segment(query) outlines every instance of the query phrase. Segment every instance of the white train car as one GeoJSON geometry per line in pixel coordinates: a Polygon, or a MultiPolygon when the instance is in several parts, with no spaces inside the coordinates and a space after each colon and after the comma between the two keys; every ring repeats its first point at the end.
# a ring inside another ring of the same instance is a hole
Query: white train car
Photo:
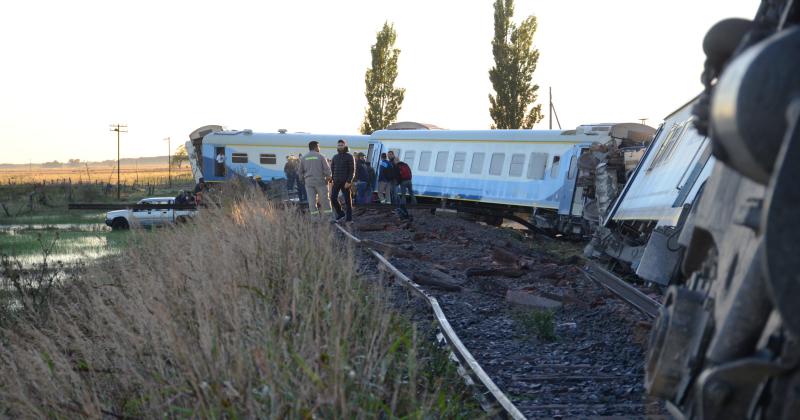
{"type": "Polygon", "coordinates": [[[683,211],[683,205],[692,203],[703,181],[710,175],[714,161],[712,157],[709,139],[700,135],[692,125],[691,109],[693,100],[665,118],[654,139],[631,179],[619,196],[605,221],[640,221],[644,220],[656,222],[660,226],[676,226],[683,211]]]}
{"type": "Polygon", "coordinates": [[[632,176],[610,209],[603,222],[604,227],[599,230],[587,250],[587,254],[594,256],[603,254],[628,264],[643,279],[667,285],[676,273],[682,253],[677,241],[683,222],[704,182],[710,175],[714,164],[709,139],[699,134],[694,127],[691,110],[696,98],[666,117],[632,176]]]}
{"type": "MultiPolygon", "coordinates": [[[[482,206],[504,206],[538,211],[545,210],[566,218],[581,217],[584,195],[581,187],[576,186],[578,175],[578,157],[594,143],[606,144],[623,138],[649,136],[655,130],[642,124],[598,124],[580,126],[573,130],[484,130],[468,131],[446,130],[380,130],[372,134],[369,141],[368,160],[377,168],[380,154],[391,150],[412,168],[414,192],[417,196],[475,203],[482,206]]],[[[547,227],[563,230],[564,226],[555,224],[547,227]]]]}
{"type": "Polygon", "coordinates": [[[227,130],[220,126],[204,126],[192,132],[186,146],[196,181],[203,177],[206,182],[220,182],[235,176],[244,176],[248,174],[259,176],[266,181],[285,178],[283,168],[287,160],[287,156],[297,156],[308,152],[308,143],[313,140],[319,142],[321,152],[331,158],[336,152],[336,144],[339,139],[347,140],[351,152],[367,152],[368,136],[360,135],[322,135],[306,133],[288,133],[283,130],[276,133],[258,133],[251,130],[227,130]],[[218,164],[215,158],[221,153],[224,157],[224,163],[218,164]]]}

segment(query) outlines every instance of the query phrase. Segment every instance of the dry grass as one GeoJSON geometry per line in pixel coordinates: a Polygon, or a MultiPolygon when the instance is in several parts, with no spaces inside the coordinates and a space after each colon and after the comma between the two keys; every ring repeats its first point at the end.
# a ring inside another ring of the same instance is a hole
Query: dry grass
{"type": "MultiPolygon", "coordinates": [[[[61,167],[50,168],[39,165],[27,166],[19,165],[13,168],[0,168],[0,184],[15,183],[47,182],[71,179],[72,183],[98,181],[106,183],[116,183],[117,177],[116,167],[95,164],[87,166],[82,165],[65,165],[61,167]]],[[[129,184],[136,182],[143,183],[166,179],[169,174],[169,170],[165,164],[144,164],[135,166],[122,164],[120,171],[121,182],[129,184]]],[[[181,168],[173,167],[170,172],[173,177],[191,177],[191,167],[185,163],[181,168]]]]}
{"type": "Polygon", "coordinates": [[[388,308],[379,288],[356,277],[352,249],[335,237],[327,224],[310,223],[304,216],[262,205],[263,200],[241,200],[228,211],[206,210],[191,224],[152,235],[133,235],[136,246],[130,246],[124,257],[91,269],[81,278],[58,290],[43,314],[23,317],[0,331],[0,416],[36,418],[115,417],[172,417],[371,418],[379,416],[440,417],[474,416],[476,411],[422,371],[426,358],[419,356],[416,331],[388,308]]]}

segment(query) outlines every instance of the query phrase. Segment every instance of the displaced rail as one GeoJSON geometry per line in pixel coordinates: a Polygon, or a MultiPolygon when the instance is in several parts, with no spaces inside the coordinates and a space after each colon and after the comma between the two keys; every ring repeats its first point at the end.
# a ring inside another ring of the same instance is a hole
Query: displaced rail
{"type": "MultiPolygon", "coordinates": [[[[425,300],[431,308],[437,323],[446,341],[463,366],[468,367],[472,374],[487,392],[497,408],[509,418],[516,419],[522,419],[526,418],[492,380],[464,345],[455,332],[436,299],[427,293],[423,289],[395,267],[381,254],[370,247],[368,251],[387,269],[396,277],[401,280],[403,285],[425,300]]],[[[337,224],[336,226],[343,234],[356,243],[361,243],[361,240],[337,224]]],[[[489,411],[493,411],[487,407],[483,407],[489,411]]]]}
{"type": "Polygon", "coordinates": [[[646,315],[652,318],[656,318],[659,314],[660,309],[662,305],[649,297],[624,280],[593,262],[588,260],[584,260],[587,265],[580,270],[588,277],[598,283],[646,315]]]}

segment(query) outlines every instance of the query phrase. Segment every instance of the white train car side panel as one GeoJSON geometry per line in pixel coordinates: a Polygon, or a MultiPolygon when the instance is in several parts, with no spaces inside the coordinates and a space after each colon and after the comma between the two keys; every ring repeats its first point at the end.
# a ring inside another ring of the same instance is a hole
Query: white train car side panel
{"type": "Polygon", "coordinates": [[[415,194],[422,196],[518,206],[557,209],[563,199],[567,199],[567,208],[571,204],[572,192],[565,181],[577,177],[577,159],[582,147],[588,146],[593,141],[606,141],[607,137],[578,134],[573,130],[567,131],[499,130],[466,131],[444,130],[381,130],[372,134],[371,140],[382,145],[382,153],[391,150],[412,168],[415,194]]]}
{"type": "Polygon", "coordinates": [[[283,168],[289,155],[297,156],[308,152],[308,142],[319,141],[322,154],[331,157],[336,153],[336,144],[339,139],[346,139],[351,152],[367,152],[368,136],[358,135],[318,135],[306,133],[255,133],[251,131],[225,131],[214,131],[203,137],[201,146],[202,174],[206,181],[222,181],[233,176],[250,174],[260,176],[265,180],[285,178],[283,168]],[[215,157],[221,152],[226,159],[223,165],[216,164],[215,157]]]}
{"type": "Polygon", "coordinates": [[[692,202],[704,180],[708,178],[713,167],[714,159],[710,155],[710,143],[707,138],[698,134],[692,123],[691,109],[694,99],[666,118],[631,179],[616,201],[606,220],[622,221],[637,220],[657,221],[658,225],[673,226],[677,224],[683,209],[683,205],[692,202]]]}

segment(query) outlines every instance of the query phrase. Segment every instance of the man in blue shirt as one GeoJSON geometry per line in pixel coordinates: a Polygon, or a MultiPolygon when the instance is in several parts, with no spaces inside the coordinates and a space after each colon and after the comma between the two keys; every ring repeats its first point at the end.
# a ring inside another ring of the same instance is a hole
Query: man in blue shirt
{"type": "Polygon", "coordinates": [[[381,153],[381,160],[379,164],[379,172],[378,179],[379,177],[378,187],[379,197],[382,203],[391,203],[393,195],[392,191],[394,180],[394,169],[392,164],[388,158],[386,153],[381,153]]]}

